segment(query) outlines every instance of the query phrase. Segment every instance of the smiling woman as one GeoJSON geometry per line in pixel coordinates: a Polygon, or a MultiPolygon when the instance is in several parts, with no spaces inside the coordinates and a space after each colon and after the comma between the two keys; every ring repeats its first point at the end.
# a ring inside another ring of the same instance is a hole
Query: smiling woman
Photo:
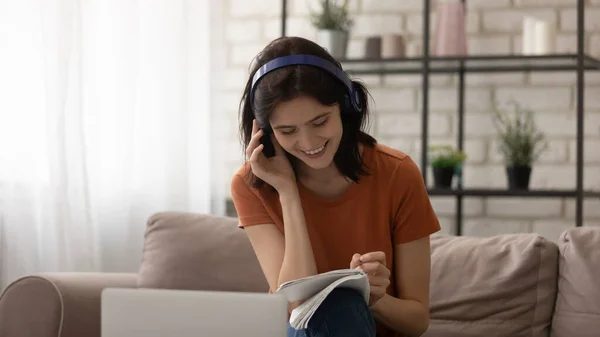
{"type": "MultiPolygon", "coordinates": [[[[368,304],[356,293],[344,291],[332,293],[318,309],[305,330],[296,330],[289,326],[288,336],[379,336],[420,335],[427,329],[429,320],[429,280],[430,256],[429,235],[439,230],[440,226],[430,203],[419,169],[408,155],[379,143],[364,130],[369,116],[368,93],[362,84],[349,78],[336,60],[317,44],[299,37],[283,37],[272,42],[257,56],[241,102],[240,134],[246,149],[247,161],[232,178],[231,192],[239,219],[239,226],[245,229],[272,292],[285,282],[337,269],[359,268],[369,274],[370,300],[368,304]]],[[[290,303],[291,310],[300,303],[290,303]]]]}

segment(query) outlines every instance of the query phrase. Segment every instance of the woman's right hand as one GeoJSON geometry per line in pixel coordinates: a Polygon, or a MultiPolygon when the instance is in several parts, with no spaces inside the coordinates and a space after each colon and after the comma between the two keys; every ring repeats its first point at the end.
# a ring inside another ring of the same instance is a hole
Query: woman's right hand
{"type": "Polygon", "coordinates": [[[252,137],[246,149],[246,153],[253,172],[256,176],[275,188],[280,194],[284,189],[296,186],[296,181],[293,169],[286,155],[284,150],[278,142],[273,134],[270,135],[275,151],[275,156],[267,158],[262,152],[265,146],[259,141],[264,134],[264,130],[258,128],[257,120],[253,120],[252,137]]]}

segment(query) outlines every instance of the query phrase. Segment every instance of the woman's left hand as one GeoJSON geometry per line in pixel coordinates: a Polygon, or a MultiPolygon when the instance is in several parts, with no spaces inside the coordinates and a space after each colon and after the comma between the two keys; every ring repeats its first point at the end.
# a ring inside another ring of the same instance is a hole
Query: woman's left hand
{"type": "Polygon", "coordinates": [[[351,261],[350,266],[351,270],[357,268],[365,272],[368,276],[370,287],[370,300],[369,307],[373,306],[376,302],[384,296],[390,283],[390,278],[391,272],[386,266],[386,257],[384,252],[379,251],[377,252],[372,252],[361,255],[359,254],[354,254],[351,261]]]}

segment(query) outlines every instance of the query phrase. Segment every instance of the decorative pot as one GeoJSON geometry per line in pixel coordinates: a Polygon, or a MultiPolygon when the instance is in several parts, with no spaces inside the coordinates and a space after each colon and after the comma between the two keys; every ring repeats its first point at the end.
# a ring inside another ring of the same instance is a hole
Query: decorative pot
{"type": "Polygon", "coordinates": [[[406,53],[406,44],[405,39],[402,35],[394,34],[387,34],[382,37],[381,54],[382,58],[400,58],[405,57],[406,53]]]}
{"type": "Polygon", "coordinates": [[[433,167],[434,180],[434,184],[436,188],[445,188],[443,189],[451,188],[452,184],[453,177],[455,172],[455,167],[433,167]]]}
{"type": "Polygon", "coordinates": [[[346,58],[347,47],[348,43],[349,34],[347,31],[337,30],[318,30],[317,33],[317,43],[328,51],[335,59],[340,60],[346,58]]]}
{"type": "Polygon", "coordinates": [[[529,187],[531,172],[532,168],[529,166],[512,166],[506,168],[509,189],[518,189],[527,190],[529,187]]]}
{"type": "Polygon", "coordinates": [[[374,37],[369,37],[366,39],[365,48],[364,58],[367,59],[380,59],[381,57],[381,53],[382,41],[381,37],[377,36],[372,36],[374,37]]]}

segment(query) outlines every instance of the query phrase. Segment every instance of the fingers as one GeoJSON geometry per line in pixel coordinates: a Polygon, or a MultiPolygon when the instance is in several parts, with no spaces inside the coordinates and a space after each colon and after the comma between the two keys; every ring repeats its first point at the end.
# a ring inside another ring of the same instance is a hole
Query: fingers
{"type": "Polygon", "coordinates": [[[389,277],[391,274],[390,270],[380,263],[378,262],[366,262],[361,264],[360,265],[360,269],[364,271],[366,273],[371,275],[375,275],[383,277],[389,277]]]}
{"type": "Polygon", "coordinates": [[[384,252],[380,251],[375,251],[377,252],[371,252],[364,254],[360,257],[360,261],[364,263],[365,262],[379,262],[385,266],[386,264],[386,256],[384,252]]]}
{"type": "Polygon", "coordinates": [[[264,145],[262,144],[260,144],[253,150],[249,159],[249,162],[253,164],[255,164],[258,162],[258,158],[264,147],[264,145]]]}
{"type": "Polygon", "coordinates": [[[384,296],[386,294],[387,290],[387,286],[371,286],[370,292],[372,296],[377,297],[379,298],[384,296]]]}
{"type": "Polygon", "coordinates": [[[252,136],[250,141],[246,149],[246,154],[247,158],[251,157],[253,152],[260,144],[260,139],[262,136],[264,131],[262,129],[258,129],[258,125],[255,119],[253,122],[252,132],[252,136]]]}
{"type": "Polygon", "coordinates": [[[350,269],[354,269],[358,267],[360,264],[360,254],[355,253],[352,257],[352,259],[350,265],[350,269]]]}
{"type": "Polygon", "coordinates": [[[390,283],[390,279],[386,277],[376,276],[374,276],[370,275],[369,277],[368,275],[369,284],[373,287],[380,287],[386,289],[389,285],[390,283]]]}

